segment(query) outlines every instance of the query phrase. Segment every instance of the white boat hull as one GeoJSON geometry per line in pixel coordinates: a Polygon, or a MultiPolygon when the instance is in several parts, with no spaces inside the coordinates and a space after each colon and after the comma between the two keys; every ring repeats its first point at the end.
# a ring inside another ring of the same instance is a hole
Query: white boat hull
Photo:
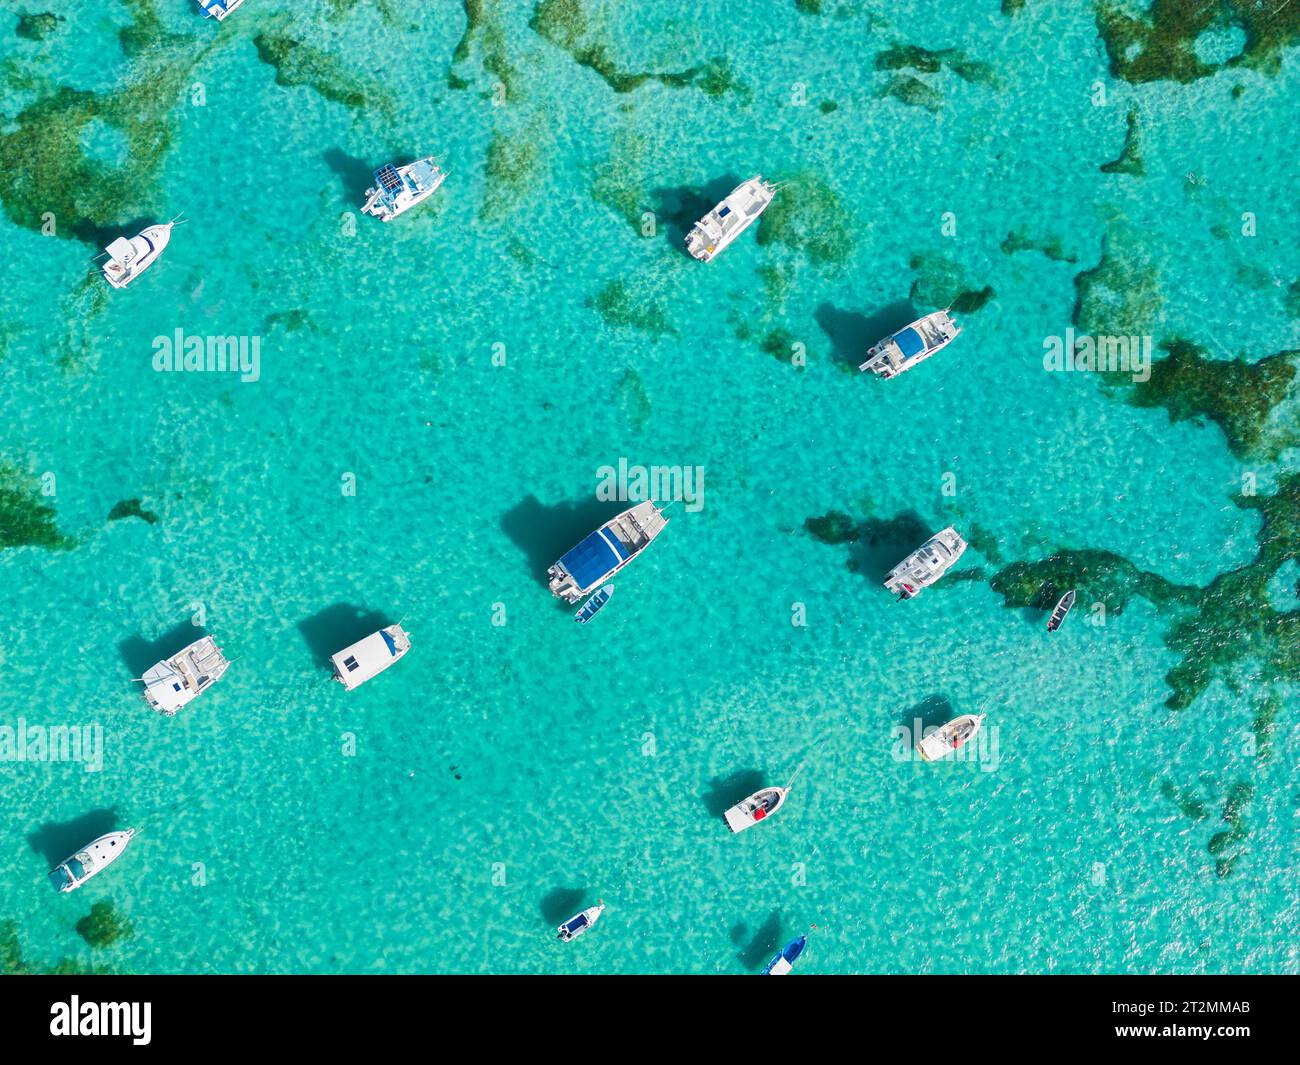
{"type": "Polygon", "coordinates": [[[939,761],[970,742],[980,730],[985,715],[961,715],[925,736],[916,747],[919,755],[924,761],[939,761]]]}
{"type": "Polygon", "coordinates": [[[229,665],[213,637],[205,636],[189,645],[170,658],[158,662],[140,678],[145,685],[144,698],[155,709],[170,717],[195,699],[223,676],[229,665]]]}
{"type": "Polygon", "coordinates": [[[135,828],[108,833],[96,839],[60,864],[51,872],[50,877],[57,880],[57,890],[61,893],[74,891],[120,857],[135,834],[135,828]]]}
{"type": "Polygon", "coordinates": [[[764,181],[759,174],[736,188],[707,215],[693,226],[686,239],[687,251],[696,259],[705,262],[711,261],[734,242],[744,231],[754,224],[771,203],[777,188],[764,181]]]}
{"type": "Polygon", "coordinates": [[[788,792],[788,788],[764,788],[756,792],[727,810],[724,814],[724,821],[733,833],[738,833],[747,829],[772,816],[783,806],[788,792]]]}

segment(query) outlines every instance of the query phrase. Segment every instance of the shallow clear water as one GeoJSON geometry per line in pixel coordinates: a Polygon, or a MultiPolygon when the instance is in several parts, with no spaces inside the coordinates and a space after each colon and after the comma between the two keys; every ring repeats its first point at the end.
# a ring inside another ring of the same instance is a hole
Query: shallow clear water
{"type": "MultiPolygon", "coordinates": [[[[1013,18],[986,4],[828,2],[819,17],[785,4],[593,4],[590,28],[625,71],[681,71],[714,56],[725,24],[737,93],[649,83],[622,94],[529,27],[532,4],[504,4],[453,65],[466,20],[459,4],[348,5],[251,1],[220,27],[166,3],[160,32],[182,35],[127,58],[117,42],[129,9],[52,3],[67,20],[41,42],[4,34],[7,120],[55,83],[111,92],[152,63],[189,70],[163,121],[174,133],[149,186],[147,217],[185,216],[163,258],[131,287],[95,303],[88,246],[0,220],[10,264],[0,305],[0,457],[30,483],[52,473],[58,526],[76,546],[0,551],[0,724],[99,724],[105,765],[0,762],[0,919],[13,918],[28,965],[74,958],[116,969],[191,972],[752,972],[783,942],[816,924],[800,972],[1296,971],[1294,692],[1266,760],[1245,747],[1263,684],[1244,662],[1236,692],[1218,681],[1185,712],[1166,710],[1169,618],[1141,599],[1096,627],[1084,607],[1049,640],[1040,613],[1008,609],[983,580],[948,581],[909,603],[894,603],[849,550],[808,536],[803,520],[834,510],[987,531],[959,568],[987,570],[1062,547],[1107,549],[1179,583],[1200,585],[1255,556],[1258,516],[1232,504],[1244,470],[1217,428],[1130,406],[1089,375],[1043,372],[1043,340],[1070,326],[1077,273],[1096,264],[1107,232],[1137,233],[1158,255],[1163,306],[1149,330],[1250,359],[1300,344],[1284,296],[1299,275],[1290,130],[1300,68],[1133,86],[1112,78],[1087,5],[1033,3],[1013,18]],[[748,233],[708,267],[683,255],[676,218],[646,236],[592,192],[602,177],[656,210],[755,172],[839,197],[844,214],[821,217],[852,240],[839,262],[748,233]],[[601,466],[703,466],[703,507],[674,506],[665,534],[617,580],[617,596],[590,626],[575,626],[545,590],[545,567],[612,509],[594,499],[601,466]],[[879,321],[908,303],[914,256],[943,257],[968,288],[997,290],[950,350],[889,383],[844,371],[879,321]],[[148,710],[130,678],[194,637],[196,613],[236,662],[214,690],[170,720],[148,710]],[[890,78],[872,59],[894,41],[962,51],[993,69],[997,85],[921,73],[943,96],[936,112],[877,95],[890,78]],[[434,202],[386,226],[355,214],[370,166],[428,152],[451,173],[434,202]],[[290,34],[335,57],[372,99],[358,108],[276,80],[252,42],[258,34],[290,34]],[[154,337],[185,333],[260,336],[260,379],[152,370],[154,337]],[[987,761],[925,765],[893,757],[895,724],[986,710],[987,761]],[[350,695],[329,680],[319,657],[398,618],[415,644],[398,667],[350,695]],[[101,831],[131,825],[140,832],[119,864],[69,897],[41,883],[50,864],[101,831]],[[788,804],[768,826],[731,838],[716,815],[756,785],[783,781],[804,765],[788,804]],[[1255,785],[1231,876],[1205,849],[1235,780],[1255,785]],[[73,927],[102,898],[130,918],[135,936],[93,952],[73,927]],[[1129,107],[1140,111],[1144,177],[1100,172],[1121,151],[1129,107]],[[596,931],[565,947],[551,926],[599,897],[609,906],[596,931]],[[1019,228],[1060,239],[1075,263],[999,247],[1019,228]],[[808,350],[800,370],[761,349],[776,329],[808,350]],[[483,57],[500,46],[514,70],[500,107],[483,57]],[[1170,782],[1203,798],[1209,818],[1190,821],[1161,790],[1170,782]],[[642,328],[601,315],[601,295],[622,292],[642,328]],[[494,177],[485,164],[495,134],[514,152],[494,177]],[[131,498],[158,520],[106,517],[131,498]],[[1242,211],[1258,215],[1258,235],[1239,237],[1242,211]]],[[[120,137],[92,125],[84,150],[115,160],[120,137]]],[[[1280,467],[1251,460],[1265,487],[1280,467]]]]}

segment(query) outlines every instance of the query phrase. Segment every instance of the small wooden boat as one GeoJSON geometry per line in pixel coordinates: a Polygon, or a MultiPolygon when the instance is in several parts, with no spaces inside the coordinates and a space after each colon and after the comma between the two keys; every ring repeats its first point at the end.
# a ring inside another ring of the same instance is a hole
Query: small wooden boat
{"type": "Polygon", "coordinates": [[[917,750],[924,761],[939,761],[972,739],[978,732],[986,715],[961,715],[924,737],[917,746],[917,750]]]}
{"type": "Polygon", "coordinates": [[[58,865],[49,875],[50,882],[59,893],[66,893],[75,890],[118,858],[124,851],[135,833],[135,828],[108,833],[96,839],[58,865]]]}
{"type": "Polygon", "coordinates": [[[575,620],[580,624],[584,624],[592,618],[611,598],[615,587],[611,584],[607,584],[594,593],[574,615],[575,620]]]}
{"type": "Polygon", "coordinates": [[[585,909],[560,925],[557,930],[558,937],[561,941],[568,942],[581,935],[593,926],[600,917],[605,907],[602,901],[598,905],[585,909]]]}
{"type": "Polygon", "coordinates": [[[784,803],[789,790],[788,786],[762,788],[724,812],[724,821],[733,833],[741,832],[765,819],[779,810],[784,803]]]}
{"type": "Polygon", "coordinates": [[[1051,614],[1047,623],[1047,628],[1049,632],[1057,630],[1060,626],[1074,604],[1076,597],[1076,591],[1072,589],[1065,593],[1057,603],[1051,614]]]}
{"type": "Polygon", "coordinates": [[[803,935],[787,944],[763,969],[762,975],[788,975],[792,970],[793,964],[802,953],[806,945],[807,936],[803,935]]]}

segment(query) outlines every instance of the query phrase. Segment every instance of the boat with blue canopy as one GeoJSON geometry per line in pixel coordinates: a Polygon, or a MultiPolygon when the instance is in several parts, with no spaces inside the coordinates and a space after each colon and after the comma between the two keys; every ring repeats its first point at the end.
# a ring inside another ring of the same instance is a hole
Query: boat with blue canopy
{"type": "Polygon", "coordinates": [[[432,157],[426,157],[406,165],[386,164],[373,172],[374,185],[366,191],[366,202],[360,210],[387,223],[425,200],[437,190],[445,179],[445,172],[433,162],[432,157]]]}
{"type": "Polygon", "coordinates": [[[863,372],[870,370],[883,378],[889,378],[905,372],[944,348],[960,333],[960,327],[946,309],[926,315],[878,342],[867,353],[866,360],[858,367],[863,372]]]}
{"type": "Polygon", "coordinates": [[[219,22],[224,20],[228,15],[241,6],[244,0],[198,0],[199,5],[205,17],[214,18],[219,22]]]}
{"type": "Polygon", "coordinates": [[[585,624],[607,603],[612,596],[615,587],[611,584],[607,584],[593,594],[574,615],[576,621],[580,624],[585,624]]]}
{"type": "Polygon", "coordinates": [[[787,944],[776,956],[772,958],[764,969],[761,975],[786,975],[790,973],[795,962],[803,952],[807,942],[807,936],[803,935],[787,944]]]}
{"type": "Polygon", "coordinates": [[[636,505],[611,519],[567,552],[548,569],[548,582],[551,593],[571,604],[576,603],[619,571],[641,552],[663,529],[668,521],[657,504],[651,500],[636,505]]]}
{"type": "Polygon", "coordinates": [[[569,942],[586,932],[598,921],[605,907],[602,900],[597,905],[583,910],[558,926],[557,931],[557,938],[564,942],[569,942]]]}

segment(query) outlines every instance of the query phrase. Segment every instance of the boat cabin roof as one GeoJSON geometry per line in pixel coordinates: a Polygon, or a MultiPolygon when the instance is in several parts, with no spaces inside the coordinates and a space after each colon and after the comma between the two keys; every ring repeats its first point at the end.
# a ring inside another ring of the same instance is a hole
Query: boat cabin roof
{"type": "Polygon", "coordinates": [[[619,539],[603,527],[589,535],[560,559],[560,565],[569,573],[580,588],[587,588],[602,579],[629,557],[631,553],[619,539]]]}
{"type": "Polygon", "coordinates": [[[131,240],[123,237],[115,238],[107,247],[106,251],[111,258],[123,263],[128,263],[136,257],[136,251],[135,246],[131,240]]]}
{"type": "Polygon", "coordinates": [[[895,335],[894,340],[905,358],[909,358],[924,351],[926,346],[925,342],[917,330],[910,326],[895,335]]]}
{"type": "Polygon", "coordinates": [[[372,678],[390,666],[399,654],[394,636],[385,629],[381,629],[333,655],[331,660],[338,675],[348,688],[352,688],[372,678]]]}

